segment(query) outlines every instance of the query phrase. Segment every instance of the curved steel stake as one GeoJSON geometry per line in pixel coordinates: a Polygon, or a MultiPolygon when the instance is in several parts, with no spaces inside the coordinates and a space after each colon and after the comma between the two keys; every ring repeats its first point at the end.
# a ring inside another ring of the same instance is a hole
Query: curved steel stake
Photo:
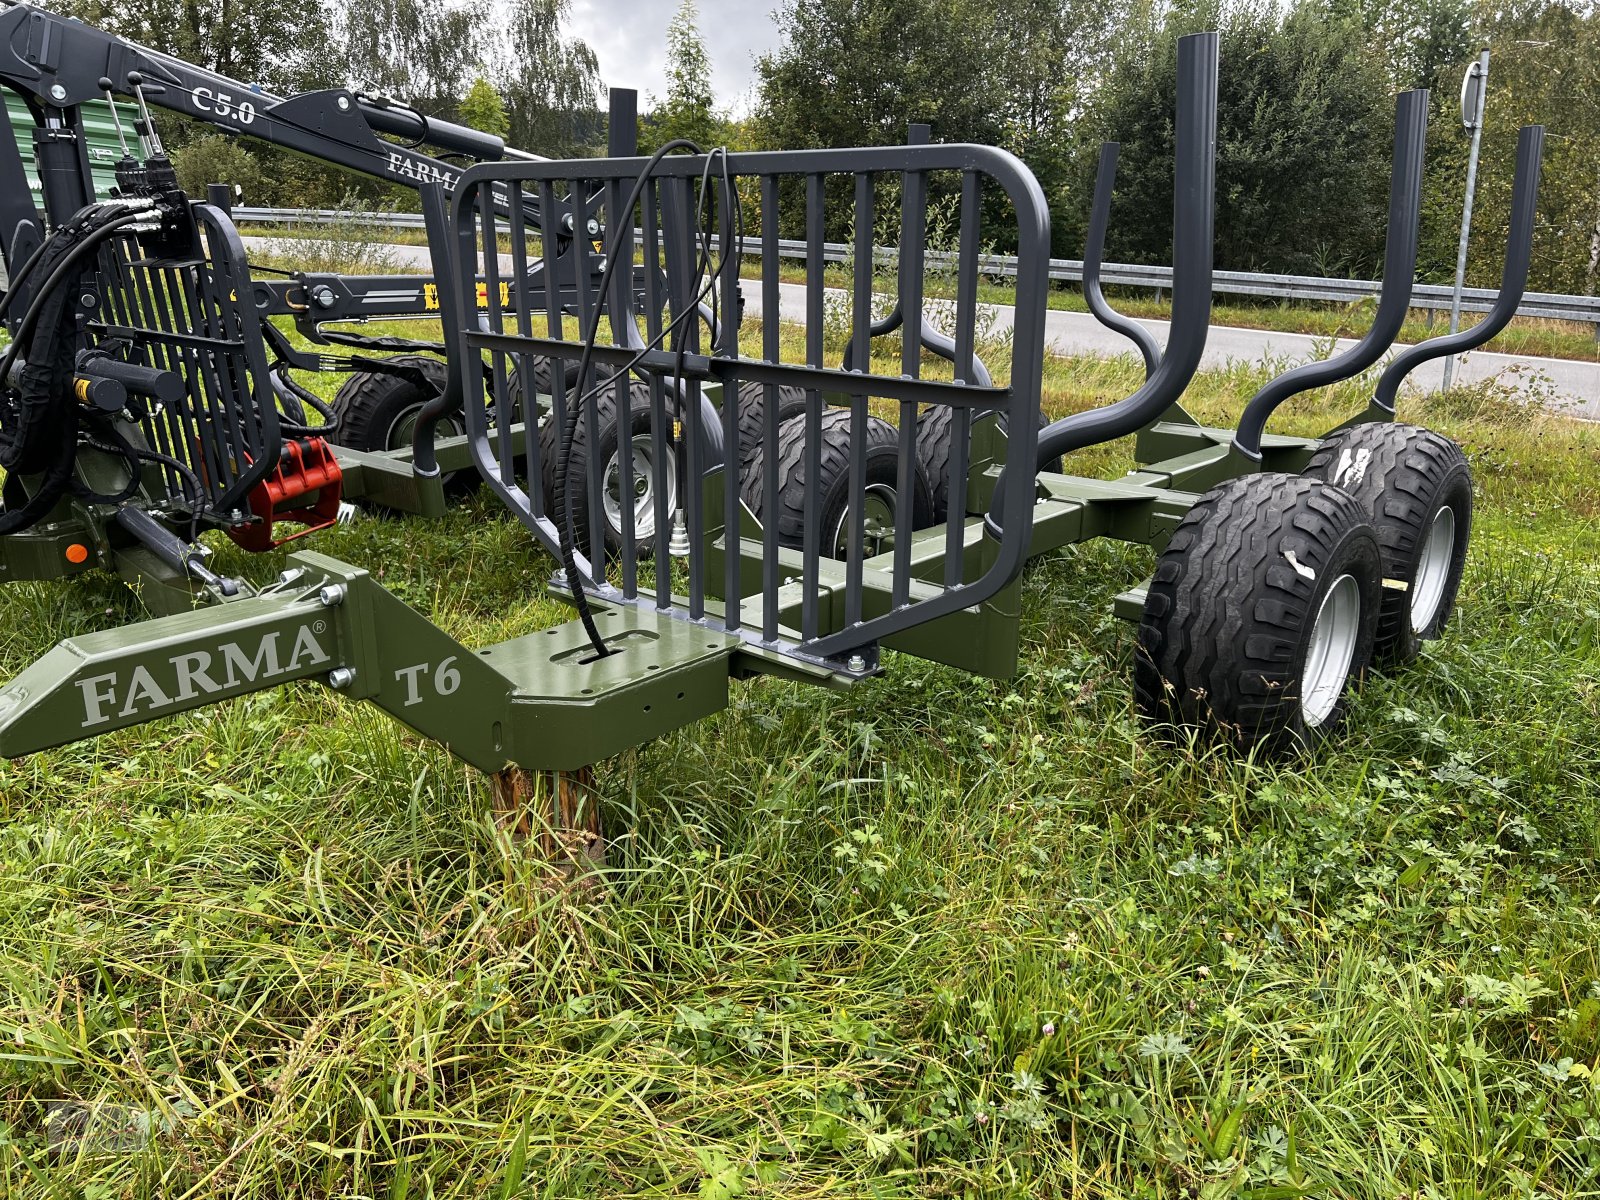
{"type": "Polygon", "coordinates": [[[1272,379],[1247,403],[1232,444],[1234,457],[1258,464],[1261,459],[1261,442],[1267,421],[1281,404],[1296,394],[1350,378],[1376,363],[1397,338],[1409,309],[1417,256],[1423,168],[1428,112],[1428,91],[1420,89],[1403,93],[1398,97],[1385,260],[1379,305],[1368,333],[1353,347],[1326,360],[1301,365],[1272,379]]]}
{"type": "MultiPolygon", "coordinates": [[[[1077,450],[1132,434],[1167,410],[1181,396],[1198,367],[1205,346],[1211,310],[1215,189],[1214,185],[1219,37],[1215,31],[1184,36],[1178,46],[1178,111],[1176,119],[1176,164],[1174,196],[1173,312],[1167,347],[1155,370],[1134,394],[1107,406],[1063,418],[1038,433],[1036,464],[1043,464],[1077,450]]],[[[1012,464],[999,480],[985,524],[992,536],[1001,529],[1006,477],[1019,464],[1012,464]]]]}
{"type": "Polygon", "coordinates": [[[1400,352],[1389,364],[1376,385],[1371,411],[1378,419],[1393,419],[1397,392],[1404,379],[1424,362],[1480,347],[1501,331],[1515,314],[1525,293],[1530,266],[1545,130],[1542,125],[1523,126],[1519,135],[1508,240],[1500,289],[1493,306],[1482,320],[1468,330],[1429,339],[1400,352]]]}
{"type": "Polygon", "coordinates": [[[1082,287],[1089,310],[1102,325],[1126,337],[1135,343],[1143,359],[1147,380],[1156,370],[1161,357],[1161,349],[1153,334],[1141,323],[1116,311],[1105,298],[1101,280],[1104,246],[1108,228],[1120,144],[1115,142],[1102,143],[1083,261],[1082,287]]]}

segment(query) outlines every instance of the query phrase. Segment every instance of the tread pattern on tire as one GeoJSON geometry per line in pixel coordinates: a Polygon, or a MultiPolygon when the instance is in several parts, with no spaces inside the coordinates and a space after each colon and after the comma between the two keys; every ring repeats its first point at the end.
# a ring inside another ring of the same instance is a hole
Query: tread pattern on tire
{"type": "Polygon", "coordinates": [[[432,394],[422,394],[414,383],[403,376],[374,371],[356,373],[345,381],[334,398],[332,408],[339,423],[337,431],[331,439],[335,444],[362,451],[380,452],[388,450],[387,437],[396,417],[415,404],[423,403],[442,393],[445,387],[448,368],[442,360],[420,355],[397,355],[389,361],[422,370],[436,384],[432,394]]]}
{"type": "Polygon", "coordinates": [[[1242,746],[1258,745],[1269,751],[1301,745],[1338,726],[1347,702],[1347,694],[1317,732],[1308,729],[1300,709],[1297,653],[1302,653],[1314,616],[1312,607],[1347,565],[1356,562],[1363,606],[1363,630],[1350,671],[1359,680],[1370,662],[1380,580],[1377,538],[1359,501],[1329,483],[1300,476],[1261,474],[1228,481],[1207,492],[1186,515],[1159,558],[1139,628],[1134,674],[1136,708],[1149,720],[1223,733],[1242,746]]]}
{"type": "MultiPolygon", "coordinates": [[[[792,549],[802,549],[805,524],[806,468],[806,416],[793,417],[781,427],[777,469],[779,487],[777,523],[779,544],[792,549]]],[[[822,413],[818,507],[825,529],[836,522],[848,500],[848,476],[851,447],[852,414],[849,410],[834,408],[822,413]]],[[[888,482],[898,473],[899,432],[891,423],[869,415],[864,427],[868,484],[875,482],[874,475],[888,482]]],[[[763,484],[767,447],[757,441],[742,473],[741,496],[746,506],[765,524],[763,484]]],[[[932,495],[920,461],[913,466],[913,526],[920,529],[932,523],[932,495]]]]}
{"type": "MultiPolygon", "coordinates": [[[[917,451],[924,471],[928,477],[933,496],[934,522],[949,520],[949,467],[952,448],[955,408],[949,405],[935,405],[921,410],[918,422],[917,451]]],[[[1059,474],[1063,468],[1062,460],[1058,457],[1042,469],[1059,474]]],[[[1041,411],[1039,418],[1040,429],[1050,422],[1041,411]]]]}
{"type": "MultiPolygon", "coordinates": [[[[766,386],[752,381],[743,381],[738,386],[738,426],[741,449],[741,478],[751,457],[762,441],[765,430],[766,386]]],[[[778,423],[781,428],[791,418],[805,413],[807,405],[806,390],[792,385],[779,385],[777,389],[778,397],[778,423]]]]}
{"type": "Polygon", "coordinates": [[[1305,475],[1342,487],[1362,503],[1378,533],[1385,577],[1413,585],[1424,540],[1441,503],[1449,501],[1457,514],[1456,540],[1449,578],[1430,627],[1418,634],[1411,628],[1411,590],[1385,589],[1380,611],[1376,655],[1383,662],[1400,663],[1416,658],[1423,641],[1438,636],[1453,610],[1470,538],[1472,511],[1471,469],[1460,447],[1442,434],[1407,424],[1365,423],[1345,429],[1325,440],[1307,465],[1305,475]]]}
{"type": "MultiPolygon", "coordinates": [[[[576,426],[568,471],[576,547],[589,558],[590,533],[588,477],[589,464],[587,415],[580,415],[576,426]]],[[[545,513],[556,520],[555,470],[562,434],[558,421],[544,420],[539,432],[541,483],[545,513]]],[[[612,452],[618,444],[617,427],[620,417],[613,387],[596,392],[592,402],[595,406],[597,427],[602,446],[612,452]]],[[[649,386],[637,378],[630,383],[630,420],[633,426],[627,437],[653,428],[649,386]]],[[[605,535],[610,550],[620,551],[620,537],[608,528],[605,535]]],[[[649,552],[649,547],[641,542],[636,544],[641,558],[649,552]]]]}

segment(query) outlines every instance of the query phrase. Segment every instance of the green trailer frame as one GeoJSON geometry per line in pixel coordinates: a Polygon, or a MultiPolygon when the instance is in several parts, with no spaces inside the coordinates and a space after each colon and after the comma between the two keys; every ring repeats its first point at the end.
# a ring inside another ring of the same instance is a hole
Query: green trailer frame
{"type": "MultiPolygon", "coordinates": [[[[453,194],[442,246],[443,320],[451,337],[450,384],[431,420],[459,412],[468,433],[441,442],[419,433],[422,459],[352,455],[371,495],[423,485],[423,507],[440,505],[439,473],[471,466],[560,564],[551,590],[580,608],[578,620],[489,646],[465,646],[383,589],[366,571],[315,552],[294,553],[281,580],[257,593],[200,587],[144,552],[100,544],[87,562],[171,591],[173,615],[64,641],[0,690],[0,754],[16,757],[303,679],[368,702],[485,773],[575,772],[726,707],[731,680],[763,674],[842,688],[878,674],[883,647],[1001,678],[1017,669],[1021,569],[1031,558],[1098,537],[1164,547],[1210,489],[1241,476],[1302,472],[1325,441],[1265,434],[1266,419],[1287,394],[1359,372],[1383,354],[1406,308],[1415,255],[1426,95],[1400,98],[1384,296],[1373,332],[1352,353],[1281,376],[1250,402],[1238,430],[1201,427],[1178,402],[1198,364],[1208,318],[1217,41],[1199,34],[1181,45],[1173,335],[1142,388],[1127,400],[1038,429],[1049,217],[1039,185],[1019,162],[989,147],[947,146],[482,165],[466,172],[453,194]],[[705,277],[697,213],[711,212],[724,246],[739,236],[738,184],[761,198],[760,238],[776,239],[781,198],[802,197],[808,238],[821,246],[826,198],[851,195],[858,232],[851,294],[853,370],[827,366],[820,325],[825,291],[819,254],[809,269],[804,361],[784,361],[778,334],[777,256],[764,255],[761,353],[741,354],[739,323],[728,320],[703,350],[697,319],[663,325],[662,312],[690,314],[713,287],[726,312],[738,311],[738,282],[731,255],[705,277]],[[513,243],[529,235],[517,219],[530,199],[551,213],[565,196],[591,196],[614,262],[645,256],[649,285],[668,288],[639,309],[630,278],[579,299],[583,324],[613,315],[610,343],[566,339],[558,315],[498,301],[500,215],[509,212],[513,243]],[[924,335],[907,328],[896,372],[871,371],[874,182],[892,178],[901,203],[900,311],[923,312],[923,232],[929,179],[955,177],[963,200],[951,381],[923,379],[924,335]],[[605,446],[602,418],[636,433],[633,446],[547,501],[540,441],[508,394],[509,376],[536,356],[580,363],[582,403],[558,381],[547,401],[566,464],[576,443],[605,446]],[[996,387],[974,356],[980,220],[992,222],[996,200],[1006,203],[1022,246],[1009,382],[996,387]],[[916,527],[917,437],[935,413],[953,424],[948,520],[916,527]],[[899,411],[885,519],[875,546],[867,528],[869,398],[899,411]],[[1114,481],[1037,470],[1058,454],[1137,431],[1136,470],[1114,481]],[[840,445],[841,555],[822,546],[824,430],[849,427],[840,445]],[[641,462],[655,509],[648,538],[628,519],[612,531],[603,518],[610,470],[620,497],[633,496],[641,462]],[[786,541],[773,501],[793,485],[808,521],[786,541]],[[767,404],[756,431],[740,428],[747,387],[767,404]],[[786,387],[803,396],[804,411],[780,425],[778,400],[786,387]],[[486,312],[474,300],[482,278],[489,281],[486,312]],[[585,519],[569,511],[585,495],[585,519]]],[[[1407,351],[1386,371],[1370,408],[1339,428],[1392,420],[1395,390],[1417,362],[1482,343],[1510,318],[1526,279],[1541,139],[1532,128],[1519,146],[1517,198],[1500,304],[1475,330],[1407,351]]],[[[72,540],[113,525],[103,511],[0,540],[6,578],[57,576],[72,540]]],[[[1147,610],[1143,589],[1116,598],[1117,614],[1136,621],[1147,610]]],[[[438,219],[446,198],[435,188],[424,195],[438,219]]]]}

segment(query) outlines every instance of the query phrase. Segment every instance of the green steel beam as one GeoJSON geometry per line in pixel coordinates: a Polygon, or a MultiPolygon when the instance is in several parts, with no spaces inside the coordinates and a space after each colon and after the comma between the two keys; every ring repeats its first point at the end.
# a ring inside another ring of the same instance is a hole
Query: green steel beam
{"type": "Polygon", "coordinates": [[[282,582],[252,598],[65,640],[0,690],[0,757],[22,756],[299,680],[312,679],[376,706],[473,766],[491,772],[513,765],[535,770],[577,770],[727,707],[731,661],[740,639],[639,609],[602,609],[599,619],[614,653],[596,660],[577,621],[479,650],[466,647],[378,585],[367,572],[316,553],[299,553],[282,582]]]}

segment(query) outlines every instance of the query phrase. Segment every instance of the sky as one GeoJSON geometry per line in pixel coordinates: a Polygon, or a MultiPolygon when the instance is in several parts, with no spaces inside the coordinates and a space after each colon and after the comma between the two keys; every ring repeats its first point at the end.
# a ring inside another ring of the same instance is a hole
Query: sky
{"type": "MultiPolygon", "coordinates": [[[[648,107],[651,93],[660,98],[666,93],[666,30],[678,7],[678,0],[572,0],[564,31],[587,42],[598,56],[601,80],[608,87],[631,87],[639,90],[641,112],[648,107]]],[[[753,105],[756,56],[774,48],[779,38],[771,15],[779,0],[698,0],[699,26],[712,67],[712,84],[718,107],[738,116],[747,115],[753,105]]]]}

